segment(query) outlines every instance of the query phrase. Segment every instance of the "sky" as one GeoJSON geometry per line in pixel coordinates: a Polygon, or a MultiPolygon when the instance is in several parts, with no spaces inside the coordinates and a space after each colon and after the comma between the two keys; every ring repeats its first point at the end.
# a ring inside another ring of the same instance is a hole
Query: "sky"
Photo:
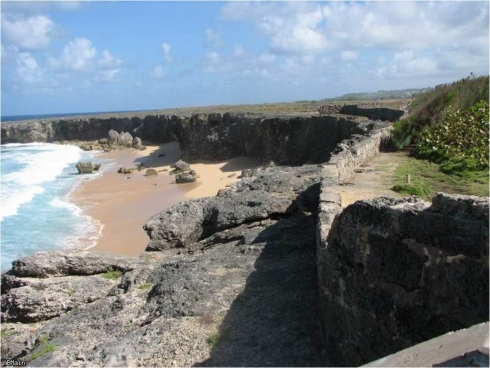
{"type": "Polygon", "coordinates": [[[468,75],[489,75],[489,3],[464,1],[368,2],[257,2],[207,2],[69,1],[47,2],[1,1],[1,115],[22,115],[110,111],[129,111],[211,105],[285,102],[335,97],[346,93],[411,88],[424,88],[455,81],[468,75]]]}

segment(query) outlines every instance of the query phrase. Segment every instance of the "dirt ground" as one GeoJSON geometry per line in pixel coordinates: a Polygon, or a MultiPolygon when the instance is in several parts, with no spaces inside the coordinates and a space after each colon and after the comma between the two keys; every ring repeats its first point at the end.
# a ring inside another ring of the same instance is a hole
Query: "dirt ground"
{"type": "Polygon", "coordinates": [[[395,173],[397,167],[408,160],[408,153],[403,150],[398,152],[381,152],[361,165],[350,177],[343,182],[341,188],[342,206],[345,207],[353,203],[358,200],[378,197],[383,196],[402,197],[402,195],[390,189],[396,184],[395,173]]]}

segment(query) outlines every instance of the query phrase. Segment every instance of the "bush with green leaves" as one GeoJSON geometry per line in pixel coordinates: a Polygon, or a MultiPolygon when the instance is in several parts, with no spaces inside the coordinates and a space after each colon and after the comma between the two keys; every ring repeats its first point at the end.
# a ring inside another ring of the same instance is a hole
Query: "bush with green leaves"
{"type": "Polygon", "coordinates": [[[443,164],[441,168],[445,168],[450,171],[475,170],[481,170],[487,168],[489,163],[489,104],[483,101],[480,101],[471,107],[452,112],[448,111],[443,122],[433,127],[425,126],[418,135],[416,141],[416,149],[415,153],[417,157],[430,159],[432,161],[443,164]]]}

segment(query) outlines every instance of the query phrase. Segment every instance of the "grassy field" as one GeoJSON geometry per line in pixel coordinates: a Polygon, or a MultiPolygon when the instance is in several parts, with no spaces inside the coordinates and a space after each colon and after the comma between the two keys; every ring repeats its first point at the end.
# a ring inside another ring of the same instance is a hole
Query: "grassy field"
{"type": "MultiPolygon", "coordinates": [[[[82,115],[70,117],[70,119],[87,118],[127,118],[138,117],[143,118],[149,115],[168,115],[189,116],[195,114],[230,113],[271,114],[284,115],[282,114],[303,115],[318,115],[317,106],[321,105],[338,104],[363,104],[375,101],[360,100],[356,101],[350,100],[336,100],[327,102],[321,101],[301,101],[295,102],[254,104],[232,105],[200,106],[180,108],[171,108],[156,110],[133,111],[92,115],[82,115]]],[[[408,103],[409,99],[386,99],[378,102],[379,107],[391,108],[398,109],[400,105],[408,103]]],[[[49,118],[43,120],[54,120],[49,118]]]]}
{"type": "Polygon", "coordinates": [[[430,200],[435,193],[440,192],[444,192],[452,194],[461,194],[483,196],[489,196],[489,173],[488,169],[483,171],[472,171],[449,175],[444,173],[439,170],[439,165],[426,160],[421,160],[411,157],[407,157],[397,168],[394,175],[396,183],[393,188],[397,192],[407,195],[416,195],[426,200],[430,200]],[[410,174],[410,184],[407,184],[406,176],[410,174]]]}

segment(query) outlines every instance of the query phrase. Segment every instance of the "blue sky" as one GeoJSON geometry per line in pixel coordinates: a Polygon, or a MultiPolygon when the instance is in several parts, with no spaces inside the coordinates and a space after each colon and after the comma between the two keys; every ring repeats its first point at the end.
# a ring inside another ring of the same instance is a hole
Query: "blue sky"
{"type": "Polygon", "coordinates": [[[487,75],[489,68],[489,2],[483,2],[236,2],[60,2],[15,2],[1,1],[2,115],[10,115],[139,110],[208,105],[258,103],[319,99],[338,96],[346,93],[408,88],[422,88],[457,80],[470,74],[487,75]]]}

